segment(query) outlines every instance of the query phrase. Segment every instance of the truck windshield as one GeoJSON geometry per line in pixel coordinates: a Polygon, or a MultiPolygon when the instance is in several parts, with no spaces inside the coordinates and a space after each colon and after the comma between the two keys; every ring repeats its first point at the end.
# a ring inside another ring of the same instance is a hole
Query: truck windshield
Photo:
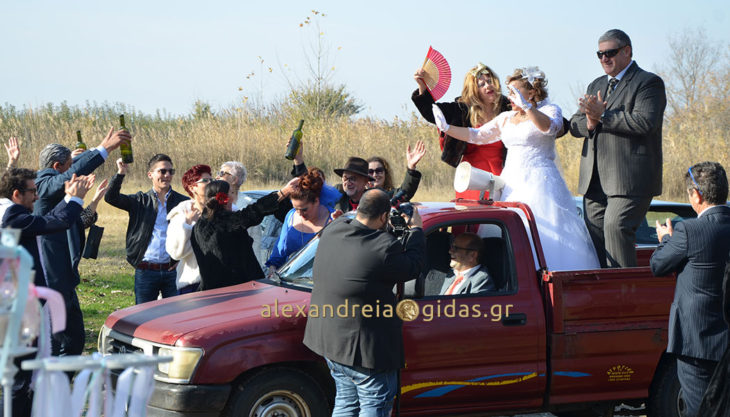
{"type": "Polygon", "coordinates": [[[312,272],[315,254],[319,243],[319,237],[315,237],[298,252],[293,255],[290,259],[278,272],[278,276],[280,280],[288,283],[303,286],[311,289],[313,287],[312,272]]]}

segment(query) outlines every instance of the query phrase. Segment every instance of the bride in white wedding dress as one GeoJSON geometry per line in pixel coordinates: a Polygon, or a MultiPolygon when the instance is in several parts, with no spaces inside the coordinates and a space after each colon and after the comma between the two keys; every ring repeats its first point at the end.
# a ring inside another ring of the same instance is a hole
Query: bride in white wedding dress
{"type": "Polygon", "coordinates": [[[535,217],[541,242],[547,265],[550,270],[576,270],[600,268],[595,250],[584,222],[578,215],[574,201],[554,161],[556,136],[563,126],[561,109],[556,105],[548,103],[545,76],[536,66],[517,70],[506,80],[510,90],[509,98],[515,110],[502,113],[478,129],[449,126],[439,108],[434,106],[433,110],[437,126],[452,137],[475,144],[482,145],[502,140],[508,150],[504,168],[500,176],[506,183],[500,200],[524,202],[531,208],[535,217]]]}

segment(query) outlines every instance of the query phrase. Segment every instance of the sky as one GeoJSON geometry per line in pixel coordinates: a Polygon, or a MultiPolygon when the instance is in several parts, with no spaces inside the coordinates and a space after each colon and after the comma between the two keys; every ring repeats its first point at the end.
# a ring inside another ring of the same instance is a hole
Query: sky
{"type": "Polygon", "coordinates": [[[655,72],[665,64],[670,52],[668,40],[686,30],[704,30],[709,40],[727,45],[730,41],[730,15],[725,0],[592,2],[586,1],[397,1],[211,1],[82,1],[0,0],[0,104],[34,108],[46,103],[80,105],[88,102],[123,103],[145,113],[164,112],[170,115],[190,114],[197,99],[209,103],[214,110],[242,105],[243,99],[269,103],[285,94],[290,84],[310,78],[305,53],[320,39],[328,50],[325,71],[334,83],[343,85],[364,107],[361,115],[387,120],[410,117],[415,108],[409,98],[416,86],[412,73],[421,66],[430,45],[442,53],[451,65],[452,84],[444,99],[459,96],[465,72],[480,61],[491,67],[503,81],[515,68],[536,65],[546,73],[550,99],[571,114],[576,108],[576,98],[591,81],[603,73],[595,53],[599,36],[608,29],[621,28],[632,38],[634,58],[642,68],[655,72]],[[309,25],[299,26],[309,16],[313,17],[309,25]],[[313,16],[312,9],[326,14],[313,16]]]}

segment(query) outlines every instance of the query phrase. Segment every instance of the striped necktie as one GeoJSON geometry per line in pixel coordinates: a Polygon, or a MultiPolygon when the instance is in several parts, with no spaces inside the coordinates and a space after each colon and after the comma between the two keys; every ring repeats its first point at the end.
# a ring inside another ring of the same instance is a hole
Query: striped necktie
{"type": "Polygon", "coordinates": [[[611,77],[609,81],[605,99],[606,102],[612,94],[616,86],[619,81],[616,77],[611,77]]]}

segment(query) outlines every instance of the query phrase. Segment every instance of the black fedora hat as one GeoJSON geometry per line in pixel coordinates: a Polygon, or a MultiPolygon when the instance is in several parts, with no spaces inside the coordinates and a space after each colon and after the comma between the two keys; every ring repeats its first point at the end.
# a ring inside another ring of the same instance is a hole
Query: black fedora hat
{"type": "Polygon", "coordinates": [[[371,181],[375,181],[375,178],[374,178],[368,174],[368,162],[362,158],[356,157],[350,157],[347,162],[344,168],[338,169],[334,169],[334,171],[338,176],[342,176],[344,172],[351,172],[363,176],[367,178],[371,181]]]}

